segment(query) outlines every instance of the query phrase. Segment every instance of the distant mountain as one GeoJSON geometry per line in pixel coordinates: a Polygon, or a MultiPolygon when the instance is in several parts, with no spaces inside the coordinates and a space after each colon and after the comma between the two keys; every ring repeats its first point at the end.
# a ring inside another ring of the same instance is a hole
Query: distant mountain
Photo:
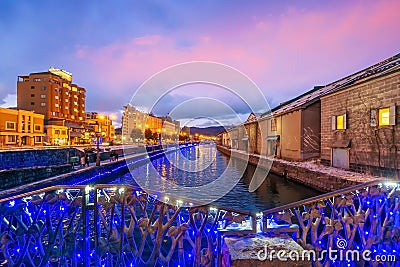
{"type": "Polygon", "coordinates": [[[190,127],[190,134],[193,135],[197,133],[197,134],[202,135],[213,136],[217,136],[218,134],[219,133],[224,130],[224,127],[222,126],[213,126],[211,127],[207,127],[203,128],[197,127],[190,127]]]}

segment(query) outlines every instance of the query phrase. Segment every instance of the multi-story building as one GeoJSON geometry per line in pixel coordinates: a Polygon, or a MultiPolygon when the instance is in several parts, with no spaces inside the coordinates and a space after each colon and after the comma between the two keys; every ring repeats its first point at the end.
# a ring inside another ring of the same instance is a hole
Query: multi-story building
{"type": "Polygon", "coordinates": [[[44,129],[44,115],[35,113],[36,112],[19,109],[7,108],[0,108],[0,147],[7,146],[39,146],[43,145],[44,129]]]}
{"type": "Polygon", "coordinates": [[[99,114],[96,112],[86,112],[86,117],[85,115],[87,125],[86,129],[89,130],[85,132],[85,136],[90,136],[94,134],[100,134],[104,142],[109,142],[114,140],[115,138],[115,132],[114,125],[112,125],[112,120],[107,115],[99,114]]]}
{"type": "Polygon", "coordinates": [[[27,75],[18,76],[17,89],[17,106],[22,109],[31,110],[44,115],[46,125],[56,125],[53,127],[47,127],[46,131],[48,135],[46,138],[47,142],[60,144],[79,144],[84,142],[83,138],[85,119],[85,104],[86,90],[72,82],[72,74],[64,70],[56,69],[52,67],[46,72],[31,73],[27,75]],[[52,140],[52,136],[58,136],[52,132],[58,130],[59,126],[68,127],[68,137],[65,143],[63,134],[62,137],[55,137],[57,140],[52,140]]]}
{"type": "Polygon", "coordinates": [[[80,123],[84,121],[85,117],[85,98],[86,90],[72,82],[72,74],[66,71],[52,67],[46,72],[31,73],[27,75],[18,76],[17,89],[17,106],[22,109],[35,111],[36,113],[45,115],[45,123],[49,125],[51,120],[61,120],[71,122],[80,123]]]}
{"type": "Polygon", "coordinates": [[[122,143],[133,143],[135,140],[131,136],[132,131],[135,129],[139,129],[141,133],[143,140],[146,129],[150,129],[154,133],[161,133],[163,124],[162,123],[162,119],[154,116],[151,114],[147,114],[138,110],[134,107],[130,105],[126,105],[128,106],[124,106],[124,112],[122,118],[122,143]]]}
{"type": "Polygon", "coordinates": [[[172,123],[174,123],[175,127],[175,131],[178,135],[180,131],[180,121],[176,120],[173,120],[172,123]]]}

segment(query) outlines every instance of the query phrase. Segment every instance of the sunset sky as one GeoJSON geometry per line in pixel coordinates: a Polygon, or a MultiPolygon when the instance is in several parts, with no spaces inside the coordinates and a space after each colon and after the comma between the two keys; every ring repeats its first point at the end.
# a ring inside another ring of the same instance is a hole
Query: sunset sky
{"type": "MultiPolygon", "coordinates": [[[[44,71],[53,65],[73,73],[74,82],[87,89],[87,110],[120,115],[121,107],[128,103],[137,88],[152,75],[172,65],[195,60],[219,62],[233,67],[247,75],[260,87],[271,107],[311,89],[315,85],[323,85],[371,65],[400,52],[399,15],[400,1],[180,1],[16,1],[6,0],[0,2],[0,106],[15,105],[16,82],[18,75],[44,71]]],[[[201,88],[197,85],[175,91],[164,99],[164,104],[154,111],[159,115],[164,115],[181,102],[193,97],[201,88]]],[[[227,94],[220,98],[229,103],[237,102],[227,94]]],[[[203,91],[215,96],[212,86],[205,86],[203,91]]],[[[246,113],[242,108],[233,108],[239,113],[246,113]]]]}

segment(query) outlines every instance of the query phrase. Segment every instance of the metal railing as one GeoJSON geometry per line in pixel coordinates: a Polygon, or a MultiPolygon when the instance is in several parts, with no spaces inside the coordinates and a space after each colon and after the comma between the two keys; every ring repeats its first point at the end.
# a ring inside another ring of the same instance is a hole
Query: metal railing
{"type": "MultiPolygon", "coordinates": [[[[333,250],[337,253],[356,252],[370,251],[372,260],[377,256],[385,255],[386,259],[399,259],[400,245],[400,182],[391,182],[387,180],[380,180],[362,184],[311,198],[268,210],[263,212],[263,232],[275,231],[281,233],[290,232],[294,229],[298,229],[299,235],[297,242],[305,249],[314,251],[316,256],[313,263],[316,266],[353,266],[378,266],[379,261],[365,262],[362,258],[345,262],[338,260],[333,260],[326,251],[333,250]]],[[[386,266],[392,266],[393,262],[388,262],[386,266]]]]}
{"type": "Polygon", "coordinates": [[[221,257],[219,232],[256,232],[256,215],[219,207],[198,206],[185,200],[175,200],[169,204],[159,201],[158,196],[146,193],[138,187],[106,184],[93,186],[54,186],[6,198],[0,200],[0,226],[1,242],[0,265],[11,266],[216,266],[221,257]]]}

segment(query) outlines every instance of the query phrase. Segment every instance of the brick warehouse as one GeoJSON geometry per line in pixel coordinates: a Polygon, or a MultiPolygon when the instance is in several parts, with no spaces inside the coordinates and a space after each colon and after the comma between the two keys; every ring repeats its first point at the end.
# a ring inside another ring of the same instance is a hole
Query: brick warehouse
{"type": "Polygon", "coordinates": [[[400,67],[400,54],[395,56],[341,80],[339,85],[321,97],[321,161],[331,166],[389,176],[399,175],[400,165],[400,67]]]}

